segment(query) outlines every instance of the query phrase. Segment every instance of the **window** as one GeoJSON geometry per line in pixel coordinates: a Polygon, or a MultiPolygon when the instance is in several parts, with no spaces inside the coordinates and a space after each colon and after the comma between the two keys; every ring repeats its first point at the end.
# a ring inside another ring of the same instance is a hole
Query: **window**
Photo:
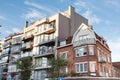
{"type": "Polygon", "coordinates": [[[76,72],[79,73],[83,73],[88,71],[88,66],[87,62],[83,62],[79,63],[77,63],[75,64],[76,68],[75,66],[76,69],[76,72]]]}
{"type": "Polygon", "coordinates": [[[68,51],[64,51],[66,52],[61,52],[60,55],[61,58],[66,59],[67,59],[67,57],[68,51]]]}
{"type": "Polygon", "coordinates": [[[42,65],[42,58],[38,58],[36,59],[35,60],[35,66],[37,67],[41,67],[42,65]]]}
{"type": "Polygon", "coordinates": [[[17,69],[16,65],[9,65],[8,68],[8,72],[16,72],[17,70],[17,69]]]}
{"type": "Polygon", "coordinates": [[[35,71],[34,78],[36,80],[45,80],[45,78],[47,75],[46,70],[38,70],[40,71],[35,71]]]}
{"type": "Polygon", "coordinates": [[[12,43],[21,43],[22,40],[21,37],[17,37],[12,39],[12,43]]]}
{"type": "Polygon", "coordinates": [[[78,39],[82,40],[90,38],[90,36],[88,35],[83,35],[78,37],[80,38],[78,39]]]}
{"type": "Polygon", "coordinates": [[[94,55],[94,47],[95,46],[91,45],[89,47],[89,55],[94,55]]]}
{"type": "Polygon", "coordinates": [[[75,49],[76,57],[86,56],[87,54],[85,45],[84,47],[82,47],[75,49]]]}
{"type": "Polygon", "coordinates": [[[13,45],[11,48],[11,53],[15,53],[14,52],[20,51],[20,45],[13,45]]]}
{"type": "Polygon", "coordinates": [[[67,73],[68,71],[67,65],[66,67],[64,67],[60,69],[61,73],[67,73]]]}
{"type": "Polygon", "coordinates": [[[61,41],[60,44],[60,46],[65,46],[66,44],[66,39],[65,41],[61,41]]]}
{"type": "Polygon", "coordinates": [[[95,62],[90,62],[90,72],[95,72],[95,62]]]}

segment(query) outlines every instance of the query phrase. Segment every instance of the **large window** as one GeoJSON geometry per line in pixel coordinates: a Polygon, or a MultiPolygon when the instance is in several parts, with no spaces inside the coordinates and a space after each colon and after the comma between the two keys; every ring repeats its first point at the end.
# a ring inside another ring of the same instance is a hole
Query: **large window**
{"type": "Polygon", "coordinates": [[[8,68],[8,72],[16,72],[17,70],[17,69],[16,65],[9,65],[8,68]]]}
{"type": "Polygon", "coordinates": [[[95,62],[90,62],[89,66],[90,64],[90,72],[95,72],[95,62]]]}
{"type": "Polygon", "coordinates": [[[22,40],[21,37],[15,37],[17,38],[13,38],[12,41],[13,45],[15,43],[21,43],[22,40]]]}
{"type": "Polygon", "coordinates": [[[35,66],[37,67],[41,67],[42,65],[42,58],[38,58],[36,59],[35,60],[35,66]]]}
{"type": "Polygon", "coordinates": [[[61,58],[66,59],[67,59],[68,51],[64,51],[66,52],[61,52],[60,55],[61,58]]]}
{"type": "Polygon", "coordinates": [[[15,52],[20,51],[20,45],[15,45],[11,47],[11,53],[15,52]]]}
{"type": "Polygon", "coordinates": [[[93,45],[89,45],[89,55],[94,55],[94,46],[93,45]]]}
{"type": "Polygon", "coordinates": [[[51,53],[55,52],[54,51],[54,46],[38,46],[36,49],[36,54],[39,55],[51,53]]]}
{"type": "Polygon", "coordinates": [[[86,56],[87,55],[86,46],[84,46],[82,47],[76,48],[75,51],[76,57],[86,56]]]}
{"type": "Polygon", "coordinates": [[[45,80],[45,79],[47,75],[46,71],[44,70],[38,70],[40,71],[35,71],[34,76],[34,80],[45,80]]]}
{"type": "Polygon", "coordinates": [[[76,69],[75,69],[77,73],[83,73],[88,71],[88,66],[87,62],[80,62],[82,63],[77,63],[75,64],[76,68],[75,66],[76,69]]]}

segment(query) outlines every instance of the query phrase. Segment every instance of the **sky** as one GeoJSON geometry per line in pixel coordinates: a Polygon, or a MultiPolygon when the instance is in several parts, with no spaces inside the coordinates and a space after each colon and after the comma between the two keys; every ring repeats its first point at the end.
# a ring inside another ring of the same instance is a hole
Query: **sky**
{"type": "Polygon", "coordinates": [[[0,0],[0,25],[3,27],[0,27],[0,40],[12,33],[20,32],[23,29],[25,21],[27,20],[27,21],[31,22],[35,20],[44,18],[55,14],[59,12],[67,10],[70,5],[74,7],[76,11],[76,12],[85,17],[89,20],[89,24],[92,25],[96,33],[102,36],[106,39],[112,53],[112,61],[120,61],[120,29],[119,31],[120,27],[120,0],[0,0]]]}

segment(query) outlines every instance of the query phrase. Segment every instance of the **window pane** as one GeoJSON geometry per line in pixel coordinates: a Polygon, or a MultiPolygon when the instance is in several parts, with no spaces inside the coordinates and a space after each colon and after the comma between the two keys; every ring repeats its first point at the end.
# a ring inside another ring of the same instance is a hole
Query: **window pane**
{"type": "Polygon", "coordinates": [[[80,71],[79,68],[80,70],[79,65],[80,64],[76,64],[76,72],[78,72],[80,71]]]}
{"type": "Polygon", "coordinates": [[[89,53],[90,55],[94,55],[94,46],[89,46],[89,53]]]}
{"type": "Polygon", "coordinates": [[[87,63],[84,63],[84,71],[87,71],[87,63]]]}
{"type": "Polygon", "coordinates": [[[80,64],[80,72],[83,72],[83,64],[80,64]]]}

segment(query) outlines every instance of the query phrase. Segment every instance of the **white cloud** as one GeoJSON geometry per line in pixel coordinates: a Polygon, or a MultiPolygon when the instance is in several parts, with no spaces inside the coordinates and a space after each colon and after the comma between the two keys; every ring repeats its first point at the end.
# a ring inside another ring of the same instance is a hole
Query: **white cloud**
{"type": "Polygon", "coordinates": [[[0,16],[0,20],[5,20],[7,19],[3,16],[0,16]]]}
{"type": "Polygon", "coordinates": [[[13,29],[6,29],[4,32],[4,34],[8,34],[17,33],[21,31],[21,29],[16,27],[11,28],[13,29]]]}
{"type": "Polygon", "coordinates": [[[89,20],[89,24],[95,24],[96,23],[97,24],[101,22],[101,19],[96,16],[93,12],[91,6],[86,2],[82,0],[77,0],[74,4],[76,8],[77,12],[82,13],[83,16],[85,17],[89,20]]]}
{"type": "Polygon", "coordinates": [[[112,59],[115,63],[115,61],[120,61],[120,38],[116,39],[118,40],[108,41],[108,43],[112,52],[112,59]]]}
{"type": "Polygon", "coordinates": [[[88,9],[87,4],[86,2],[79,0],[77,0],[74,4],[76,7],[76,9],[78,12],[82,10],[83,9],[88,9]]]}
{"type": "Polygon", "coordinates": [[[96,16],[96,15],[91,12],[93,11],[87,10],[84,14],[83,12],[83,16],[87,18],[89,20],[89,24],[93,24],[97,23],[97,24],[101,22],[101,19],[96,16]]]}
{"type": "Polygon", "coordinates": [[[27,1],[24,2],[24,4],[29,5],[38,9],[46,11],[52,13],[54,13],[53,9],[50,9],[40,4],[33,2],[31,2],[27,0],[27,1]]]}
{"type": "Polygon", "coordinates": [[[32,21],[36,19],[40,19],[46,17],[46,14],[42,13],[35,9],[31,9],[31,7],[27,12],[27,13],[22,15],[22,17],[25,17],[23,18],[28,19],[32,21]]]}

